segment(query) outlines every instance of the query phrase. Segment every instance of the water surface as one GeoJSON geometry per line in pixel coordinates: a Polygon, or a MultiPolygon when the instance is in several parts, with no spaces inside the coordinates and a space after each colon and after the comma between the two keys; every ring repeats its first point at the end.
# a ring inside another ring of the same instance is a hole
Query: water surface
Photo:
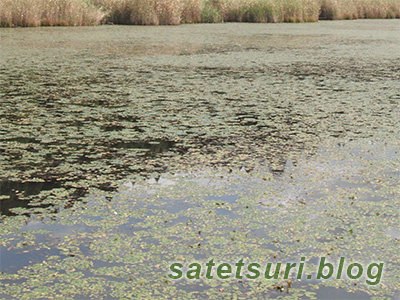
{"type": "Polygon", "coordinates": [[[267,297],[324,298],[334,294],[336,298],[396,297],[400,290],[398,273],[399,189],[400,51],[399,20],[359,20],[300,24],[202,24],[166,27],[109,26],[69,28],[20,28],[0,30],[0,134],[1,272],[0,294],[6,298],[61,297],[66,299],[155,297],[210,298],[263,298],[267,297]],[[297,260],[304,255],[312,265],[319,256],[346,257],[367,263],[376,260],[386,262],[384,284],[371,288],[361,281],[355,285],[353,281],[295,282],[287,295],[275,288],[287,284],[283,281],[239,282],[226,281],[172,282],[165,277],[170,261],[207,260],[212,257],[223,262],[245,257],[252,261],[268,262],[277,254],[282,261],[297,260]]]}

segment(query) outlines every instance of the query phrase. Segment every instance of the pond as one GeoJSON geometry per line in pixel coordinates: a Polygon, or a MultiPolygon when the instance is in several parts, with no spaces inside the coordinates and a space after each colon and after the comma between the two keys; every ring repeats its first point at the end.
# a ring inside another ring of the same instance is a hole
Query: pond
{"type": "Polygon", "coordinates": [[[358,20],[299,24],[203,24],[157,27],[119,26],[0,29],[0,134],[1,273],[0,295],[7,299],[101,299],[163,298],[170,299],[262,299],[266,298],[309,299],[367,299],[396,298],[400,296],[399,258],[400,126],[400,20],[358,20]],[[305,271],[313,280],[290,278],[290,283],[284,279],[172,280],[168,275],[170,264],[214,261],[234,263],[243,258],[247,263],[298,262],[305,256],[305,271]],[[329,257],[333,263],[343,256],[348,263],[384,262],[384,273],[380,284],[369,286],[365,279],[315,280],[315,275],[320,257],[329,257]]]}

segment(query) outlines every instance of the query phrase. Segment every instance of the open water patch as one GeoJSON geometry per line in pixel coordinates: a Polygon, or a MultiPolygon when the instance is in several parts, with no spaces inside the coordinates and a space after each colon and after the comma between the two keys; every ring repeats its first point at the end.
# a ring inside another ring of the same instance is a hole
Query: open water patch
{"type": "MultiPolygon", "coordinates": [[[[68,210],[63,210],[45,219],[32,215],[27,226],[24,215],[4,220],[2,250],[19,243],[35,243],[42,247],[32,251],[42,262],[25,260],[24,270],[48,272],[54,268],[74,269],[85,284],[100,280],[105,289],[111,293],[115,285],[126,292],[134,286],[137,295],[152,295],[156,289],[171,297],[178,292],[187,295],[195,293],[197,298],[247,296],[278,298],[283,295],[308,299],[330,295],[348,299],[383,297],[394,298],[398,288],[397,273],[400,263],[396,258],[399,242],[397,238],[399,199],[380,198],[372,202],[347,197],[334,183],[349,177],[359,182],[370,182],[379,175],[381,188],[397,189],[392,185],[397,165],[389,163],[398,157],[396,145],[364,142],[351,142],[346,147],[329,144],[320,148],[313,157],[297,161],[296,165],[288,164],[281,176],[277,177],[267,168],[259,168],[250,172],[207,169],[201,171],[172,174],[166,173],[155,179],[127,181],[116,191],[107,193],[96,189],[89,193],[87,203],[77,203],[68,210]],[[349,261],[381,261],[385,263],[385,273],[381,284],[373,288],[358,280],[356,286],[350,280],[293,280],[290,286],[282,279],[235,282],[206,280],[173,282],[165,278],[169,262],[207,261],[212,258],[216,261],[236,261],[240,258],[261,263],[295,261],[305,256],[307,265],[306,274],[314,277],[318,259],[323,256],[336,260],[343,256],[349,261]],[[16,228],[27,232],[26,237],[13,243],[16,228]],[[43,230],[55,239],[43,240],[43,230]],[[375,153],[371,163],[370,151],[375,153]],[[357,156],[357,163],[349,163],[357,156]]],[[[1,286],[2,294],[15,292],[12,286],[25,282],[26,290],[30,289],[30,274],[17,267],[7,269],[2,275],[8,284],[1,286]]],[[[46,282],[47,286],[55,286],[57,280],[67,280],[67,274],[59,273],[56,279],[46,282]]],[[[366,184],[363,188],[363,194],[375,194],[375,186],[366,184]]],[[[361,188],[357,185],[344,187],[351,195],[361,188]]],[[[67,281],[69,286],[79,289],[76,295],[87,295],[72,281],[67,281]]],[[[18,259],[19,251],[6,253],[8,259],[18,259]]],[[[52,289],[52,294],[57,295],[58,291],[52,289]]]]}

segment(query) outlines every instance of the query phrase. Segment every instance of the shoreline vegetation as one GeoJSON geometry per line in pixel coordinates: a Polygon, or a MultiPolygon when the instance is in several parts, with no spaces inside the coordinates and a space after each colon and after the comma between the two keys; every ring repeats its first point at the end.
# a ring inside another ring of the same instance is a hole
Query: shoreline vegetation
{"type": "Polygon", "coordinates": [[[57,26],[73,26],[109,24],[134,25],[175,25],[187,23],[251,22],[315,22],[321,19],[330,20],[356,19],[363,18],[400,18],[400,0],[0,0],[0,27],[57,26]]]}

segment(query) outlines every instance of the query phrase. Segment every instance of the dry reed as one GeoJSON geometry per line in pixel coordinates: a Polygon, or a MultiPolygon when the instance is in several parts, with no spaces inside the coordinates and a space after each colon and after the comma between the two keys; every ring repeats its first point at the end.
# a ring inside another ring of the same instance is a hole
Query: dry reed
{"type": "Polygon", "coordinates": [[[400,18],[400,0],[328,0],[322,0],[321,5],[321,19],[337,20],[348,19],[371,18],[400,18]]]}
{"type": "Polygon", "coordinates": [[[154,25],[175,25],[183,23],[216,22],[312,22],[321,19],[337,20],[342,19],[373,18],[400,18],[400,0],[0,0],[0,26],[30,26],[53,25],[95,25],[105,22],[116,24],[154,25]]]}
{"type": "Polygon", "coordinates": [[[90,1],[82,0],[0,0],[0,26],[21,26],[62,25],[66,26],[97,25],[101,22],[105,15],[99,8],[94,6],[90,1]]]}

